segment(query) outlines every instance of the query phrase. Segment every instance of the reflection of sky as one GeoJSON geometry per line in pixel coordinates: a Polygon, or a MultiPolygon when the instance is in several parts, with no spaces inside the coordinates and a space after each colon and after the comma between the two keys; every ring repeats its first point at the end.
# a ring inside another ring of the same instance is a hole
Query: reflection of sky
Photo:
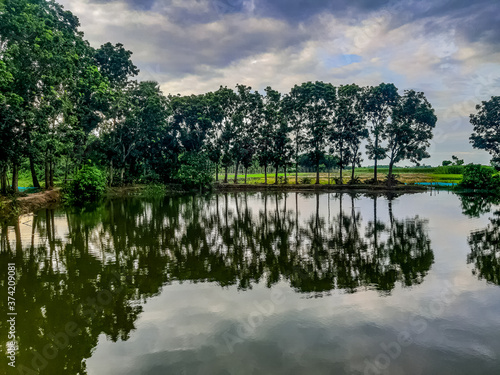
{"type": "MultiPolygon", "coordinates": [[[[489,214],[477,219],[469,219],[462,214],[458,197],[444,192],[432,196],[428,194],[405,195],[392,201],[394,217],[400,219],[417,216],[429,220],[428,227],[435,262],[422,284],[411,288],[401,288],[398,283],[389,296],[382,296],[376,291],[360,291],[352,295],[336,290],[320,298],[294,292],[287,283],[280,283],[269,289],[260,284],[247,291],[237,291],[235,287],[224,289],[212,283],[177,283],[164,287],[160,295],[147,301],[128,342],[111,343],[102,335],[92,358],[88,360],[89,374],[299,374],[362,374],[383,351],[383,346],[397,340],[399,332],[408,331],[414,342],[393,359],[384,374],[498,374],[500,346],[500,287],[478,280],[465,261],[470,249],[466,241],[469,231],[487,226],[489,214]],[[258,321],[258,325],[242,339],[238,339],[238,327],[259,311],[257,305],[268,307],[272,292],[280,291],[284,296],[282,303],[272,304],[272,313],[258,321]],[[228,337],[235,339],[232,354],[225,343],[228,337]]],[[[307,219],[316,213],[316,197],[298,197],[301,219],[307,219]]],[[[366,198],[355,200],[355,209],[361,213],[365,225],[373,216],[373,200],[366,198]]],[[[379,220],[388,221],[388,201],[379,197],[377,212],[379,220]]],[[[328,194],[322,194],[319,201],[319,216],[328,219],[328,194]]],[[[247,199],[255,215],[264,203],[256,196],[247,199]]],[[[340,202],[330,195],[330,215],[338,212],[340,202]]],[[[287,210],[295,208],[295,194],[288,194],[287,210]]],[[[352,200],[344,195],[343,210],[350,213],[352,200]]],[[[274,198],[268,197],[268,211],[275,208],[274,198]]]]}

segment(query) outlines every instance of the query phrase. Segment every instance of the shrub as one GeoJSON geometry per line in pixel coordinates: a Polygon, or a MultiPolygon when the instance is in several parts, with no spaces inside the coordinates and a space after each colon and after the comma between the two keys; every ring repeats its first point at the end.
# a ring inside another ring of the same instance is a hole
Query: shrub
{"type": "Polygon", "coordinates": [[[71,203],[84,203],[96,201],[102,196],[106,188],[106,179],[104,174],[95,166],[85,165],[76,174],[72,182],[64,190],[66,199],[71,203]]]}
{"type": "Polygon", "coordinates": [[[284,179],[286,178],[283,176],[278,176],[278,183],[281,184],[287,184],[288,182],[288,178],[284,179]]]}
{"type": "Polygon", "coordinates": [[[380,184],[383,182],[379,180],[375,181],[375,179],[373,178],[371,178],[364,181],[365,184],[375,185],[380,184]]]}
{"type": "Polygon", "coordinates": [[[460,182],[459,186],[463,188],[470,189],[489,191],[498,191],[500,187],[500,176],[494,174],[494,169],[490,167],[486,167],[481,165],[475,164],[468,164],[465,168],[462,181],[460,182]]]}
{"type": "Polygon", "coordinates": [[[191,189],[199,189],[209,187],[213,181],[214,175],[213,168],[209,160],[205,155],[192,152],[187,152],[179,155],[179,161],[181,165],[176,175],[176,179],[184,188],[191,189]]]}
{"type": "Polygon", "coordinates": [[[148,184],[144,190],[141,195],[144,197],[148,198],[152,198],[161,197],[165,196],[167,192],[167,189],[165,185],[159,184],[148,184]]]}
{"type": "Polygon", "coordinates": [[[343,184],[345,181],[345,179],[340,179],[340,177],[334,177],[333,179],[336,185],[337,184],[343,184]]]}
{"type": "Polygon", "coordinates": [[[448,166],[442,166],[435,168],[434,173],[437,174],[463,174],[465,169],[465,166],[459,165],[450,165],[448,166]]]}
{"type": "Polygon", "coordinates": [[[397,179],[400,177],[399,174],[392,174],[390,178],[389,175],[386,175],[383,181],[384,184],[391,186],[395,185],[399,185],[403,184],[402,182],[397,179]]]}
{"type": "Polygon", "coordinates": [[[362,184],[362,182],[359,176],[355,176],[354,179],[349,180],[347,184],[354,185],[362,184]]]}
{"type": "Polygon", "coordinates": [[[312,183],[312,179],[309,177],[304,177],[300,179],[300,183],[303,184],[310,184],[312,183]]]}

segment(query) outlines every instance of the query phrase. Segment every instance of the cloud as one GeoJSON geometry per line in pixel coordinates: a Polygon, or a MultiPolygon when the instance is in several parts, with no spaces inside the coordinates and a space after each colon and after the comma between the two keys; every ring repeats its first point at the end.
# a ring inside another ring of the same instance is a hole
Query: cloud
{"type": "MultiPolygon", "coordinates": [[[[438,117],[437,133],[454,131],[464,135],[465,145],[450,139],[436,144],[436,153],[474,152],[467,140],[470,129],[468,118],[476,103],[500,92],[500,47],[499,4],[495,0],[433,2],[428,0],[320,1],[278,0],[59,0],[79,17],[87,37],[96,48],[106,42],[121,43],[134,52],[133,60],[141,70],[139,79],[158,80],[165,93],[182,94],[200,93],[215,90],[222,84],[233,88],[237,82],[261,90],[269,85],[285,93],[294,85],[307,81],[323,80],[337,85],[355,82],[360,85],[375,85],[381,82],[394,82],[401,90],[412,88],[424,92],[436,110],[438,117]]],[[[477,156],[487,162],[488,154],[478,152],[477,156]]]]}

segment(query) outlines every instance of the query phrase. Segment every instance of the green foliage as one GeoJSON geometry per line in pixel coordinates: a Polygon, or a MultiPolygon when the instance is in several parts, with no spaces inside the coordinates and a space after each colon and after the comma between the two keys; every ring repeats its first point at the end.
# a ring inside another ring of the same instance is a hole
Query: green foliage
{"type": "Polygon", "coordinates": [[[102,172],[95,166],[85,165],[75,175],[73,180],[64,190],[65,196],[65,200],[73,204],[79,204],[97,201],[106,190],[106,179],[104,173],[102,172]]]}
{"type": "Polygon", "coordinates": [[[402,184],[402,182],[398,180],[399,176],[398,174],[389,174],[391,175],[386,175],[384,179],[383,178],[383,183],[391,186],[394,185],[398,185],[402,184]]]}
{"type": "Polygon", "coordinates": [[[500,123],[499,119],[500,107],[500,96],[494,96],[488,101],[484,101],[480,104],[476,106],[477,114],[470,114],[470,123],[474,126],[474,131],[470,138],[473,147],[486,150],[488,152],[495,158],[500,158],[500,123]]]}
{"type": "Polygon", "coordinates": [[[465,169],[465,166],[461,165],[450,165],[448,166],[441,166],[434,169],[434,173],[437,174],[463,174],[465,169]]]}
{"type": "Polygon", "coordinates": [[[348,183],[348,184],[353,185],[357,185],[362,184],[362,182],[360,178],[358,177],[360,176],[355,176],[354,179],[349,180],[348,183]]]}
{"type": "Polygon", "coordinates": [[[162,197],[166,195],[167,191],[167,189],[165,185],[159,184],[148,184],[144,190],[143,190],[141,195],[144,197],[151,198],[162,197]]]}
{"type": "Polygon", "coordinates": [[[312,182],[312,178],[308,177],[304,177],[300,179],[300,183],[303,184],[311,184],[312,182]]]}
{"type": "Polygon", "coordinates": [[[278,176],[278,184],[288,184],[288,178],[286,178],[283,176],[278,176]]]}
{"type": "Polygon", "coordinates": [[[179,156],[180,167],[176,175],[176,180],[183,185],[183,187],[190,189],[200,189],[209,187],[213,181],[213,168],[206,155],[190,152],[185,152],[179,156]]]}
{"type": "Polygon", "coordinates": [[[500,191],[500,176],[494,174],[495,172],[493,168],[480,165],[476,164],[470,164],[465,167],[463,178],[459,185],[461,188],[478,190],[487,191],[500,191]]]}

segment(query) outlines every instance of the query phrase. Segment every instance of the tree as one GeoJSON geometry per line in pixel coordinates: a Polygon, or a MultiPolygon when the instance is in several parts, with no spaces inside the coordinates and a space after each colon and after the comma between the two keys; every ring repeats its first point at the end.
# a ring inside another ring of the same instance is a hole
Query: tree
{"type": "Polygon", "coordinates": [[[473,126],[473,132],[470,138],[470,141],[474,148],[485,150],[491,154],[494,162],[500,161],[500,96],[494,96],[488,101],[484,101],[480,104],[476,106],[477,114],[470,114],[470,122],[473,126]]]}
{"type": "Polygon", "coordinates": [[[452,154],[453,165],[458,166],[464,165],[464,161],[463,159],[459,159],[457,156],[453,155],[452,154]]]}
{"type": "Polygon", "coordinates": [[[264,167],[265,183],[267,185],[267,169],[273,160],[273,149],[276,129],[279,125],[280,119],[280,108],[281,94],[277,91],[268,86],[265,90],[266,94],[263,99],[262,108],[262,120],[258,128],[258,147],[257,156],[260,167],[264,167]]]}
{"type": "Polygon", "coordinates": [[[304,125],[305,121],[303,107],[305,104],[304,100],[304,95],[302,95],[302,90],[297,86],[295,86],[288,95],[285,96],[282,101],[283,114],[287,122],[288,122],[292,137],[293,158],[295,163],[295,183],[298,184],[298,174],[300,159],[300,155],[305,146],[305,129],[304,125]]]}
{"type": "Polygon", "coordinates": [[[368,157],[374,161],[374,183],[377,183],[377,169],[378,161],[384,159],[386,155],[387,149],[383,147],[381,143],[385,137],[387,124],[391,116],[394,106],[398,103],[399,97],[398,91],[394,84],[388,84],[383,83],[374,87],[369,87],[366,92],[365,101],[365,111],[370,128],[370,135],[369,142],[367,146],[367,151],[368,157]]]}
{"type": "Polygon", "coordinates": [[[307,145],[307,151],[316,168],[316,184],[320,184],[319,173],[319,168],[320,162],[324,155],[327,137],[327,130],[334,121],[333,115],[335,107],[336,95],[336,91],[334,86],[328,83],[320,82],[307,82],[293,88],[290,95],[294,103],[294,111],[302,111],[304,115],[300,116],[304,130],[304,145],[307,145]]]}
{"type": "Polygon", "coordinates": [[[249,155],[254,153],[254,141],[257,135],[257,128],[261,121],[261,108],[260,101],[261,97],[258,92],[251,93],[251,87],[238,84],[236,87],[236,94],[237,96],[235,109],[232,115],[233,139],[231,150],[232,159],[236,163],[235,172],[234,183],[238,184],[238,173],[240,164],[245,157],[248,160],[249,155]]]}
{"type": "Polygon", "coordinates": [[[18,120],[18,116],[21,110],[22,98],[16,94],[11,92],[9,88],[13,81],[13,76],[8,69],[7,65],[4,61],[0,61],[0,147],[0,194],[7,194],[7,167],[9,162],[16,153],[16,148],[19,147],[17,134],[21,131],[21,125],[18,120]]]}
{"type": "Polygon", "coordinates": [[[384,134],[388,141],[386,156],[390,159],[389,166],[388,183],[391,184],[393,167],[395,163],[407,159],[415,163],[420,161],[424,158],[430,157],[426,150],[433,135],[432,131],[437,121],[437,118],[431,105],[427,100],[422,92],[416,92],[413,90],[407,90],[394,109],[392,116],[392,120],[386,127],[384,134]]]}
{"type": "Polygon", "coordinates": [[[363,111],[362,90],[358,85],[345,85],[338,88],[335,112],[335,121],[329,132],[329,139],[332,146],[332,150],[338,158],[338,163],[340,170],[340,183],[343,184],[342,171],[348,164],[352,164],[352,179],[354,179],[354,168],[359,162],[360,155],[359,150],[360,145],[363,138],[367,137],[368,133],[365,127],[366,122],[363,111]]]}
{"type": "Polygon", "coordinates": [[[235,128],[233,122],[233,117],[235,113],[238,101],[238,97],[234,91],[226,87],[221,87],[215,93],[215,102],[218,109],[216,117],[217,119],[217,125],[210,134],[210,155],[219,157],[223,168],[225,169],[224,183],[228,183],[228,167],[232,165],[233,161],[233,156],[232,152],[234,148],[235,128]]]}
{"type": "Polygon", "coordinates": [[[444,160],[442,163],[442,166],[449,166],[453,164],[453,162],[448,160],[444,160]]]}

